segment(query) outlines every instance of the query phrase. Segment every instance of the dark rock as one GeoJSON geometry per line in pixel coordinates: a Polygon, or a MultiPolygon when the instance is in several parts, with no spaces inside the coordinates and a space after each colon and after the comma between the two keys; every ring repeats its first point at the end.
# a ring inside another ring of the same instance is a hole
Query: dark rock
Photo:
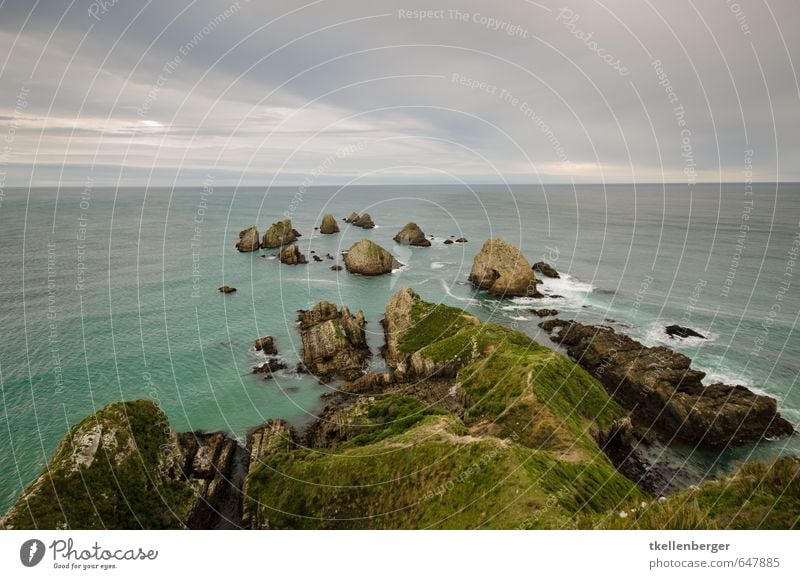
{"type": "Polygon", "coordinates": [[[541,309],[532,309],[529,311],[533,313],[540,317],[545,317],[558,315],[558,310],[552,309],[543,308],[541,309]]]}
{"type": "Polygon", "coordinates": [[[239,240],[236,244],[236,249],[240,252],[252,252],[256,251],[260,248],[259,233],[255,226],[251,226],[251,227],[241,231],[239,234],[239,240]]]}
{"type": "Polygon", "coordinates": [[[425,237],[424,233],[415,222],[409,222],[404,226],[402,230],[395,235],[394,241],[402,245],[408,245],[424,247],[429,247],[432,243],[425,237]]]}
{"type": "Polygon", "coordinates": [[[467,243],[468,241],[466,238],[462,237],[455,239],[456,244],[457,243],[467,243]]]}
{"type": "Polygon", "coordinates": [[[354,223],[359,220],[359,216],[357,213],[353,212],[352,212],[350,216],[343,220],[347,223],[354,223]]]}
{"type": "Polygon", "coordinates": [[[538,272],[547,277],[552,278],[560,278],[560,274],[550,265],[543,261],[541,261],[536,263],[532,266],[534,271],[538,272]]]}
{"type": "Polygon", "coordinates": [[[336,377],[351,380],[362,375],[370,355],[364,328],[366,322],[362,311],[353,316],[345,305],[340,310],[333,304],[324,301],[319,303],[311,310],[300,312],[298,317],[299,329],[302,341],[301,359],[308,371],[316,376],[324,383],[336,377]]]}
{"type": "Polygon", "coordinates": [[[634,426],[643,432],[651,428],[665,441],[675,440],[716,448],[790,435],[794,432],[792,425],[778,414],[776,399],[756,394],[744,387],[721,384],[703,385],[701,381],[706,374],[691,368],[691,359],[664,347],[646,347],[631,338],[606,327],[587,326],[579,323],[558,321],[562,332],[550,339],[567,347],[568,354],[597,378],[615,400],[630,411],[634,426]]]}
{"type": "Polygon", "coordinates": [[[254,344],[254,348],[256,351],[260,351],[267,355],[276,355],[278,352],[273,336],[264,336],[256,340],[254,344]]]}
{"type": "Polygon", "coordinates": [[[218,287],[218,291],[225,294],[233,293],[237,291],[237,288],[231,286],[225,285],[219,288],[218,287]]]}
{"type": "Polygon", "coordinates": [[[314,262],[322,262],[323,260],[323,259],[316,255],[311,256],[313,257],[314,262]]]}
{"type": "Polygon", "coordinates": [[[307,264],[306,258],[300,251],[297,245],[290,245],[283,249],[280,254],[280,262],[289,265],[307,264]]]}
{"type": "Polygon", "coordinates": [[[252,368],[252,374],[267,374],[266,378],[270,378],[272,373],[281,370],[286,369],[287,365],[280,359],[276,357],[271,357],[261,364],[252,368]]]}
{"type": "Polygon", "coordinates": [[[326,253],[326,259],[333,260],[335,259],[330,253],[326,253]]]}
{"type": "Polygon", "coordinates": [[[449,245],[454,243],[452,239],[446,239],[444,242],[444,244],[449,245]]]}
{"type": "Polygon", "coordinates": [[[360,216],[354,221],[352,223],[354,226],[366,229],[370,229],[375,227],[375,223],[373,222],[371,217],[369,213],[365,213],[360,216]]]}
{"type": "Polygon", "coordinates": [[[705,339],[705,336],[687,327],[683,327],[678,325],[669,325],[665,327],[665,332],[672,338],[678,337],[679,338],[697,337],[698,338],[705,339]]]}
{"type": "Polygon", "coordinates": [[[343,270],[343,267],[340,265],[334,265],[329,268],[333,271],[339,271],[343,270]]]}

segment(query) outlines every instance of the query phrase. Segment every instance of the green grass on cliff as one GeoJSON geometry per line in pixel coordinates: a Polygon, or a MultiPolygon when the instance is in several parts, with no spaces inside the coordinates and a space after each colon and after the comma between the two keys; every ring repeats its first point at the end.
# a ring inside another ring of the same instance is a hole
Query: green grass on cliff
{"type": "Polygon", "coordinates": [[[606,460],[579,464],[560,460],[550,453],[533,450],[501,438],[471,436],[461,421],[453,415],[425,416],[408,430],[365,445],[346,444],[333,452],[305,449],[280,452],[250,474],[248,482],[249,498],[259,518],[268,520],[271,528],[323,529],[328,528],[408,529],[421,528],[570,528],[578,512],[603,512],[640,493],[631,482],[620,476],[606,460]]]}
{"type": "Polygon", "coordinates": [[[469,317],[463,310],[441,304],[433,304],[419,300],[412,307],[411,315],[412,327],[399,339],[398,348],[404,352],[415,352],[444,339],[452,337],[461,329],[467,327],[475,327],[474,318],[469,317]]]}
{"type": "Polygon", "coordinates": [[[446,414],[444,410],[428,406],[414,398],[390,396],[371,403],[359,427],[361,433],[347,442],[348,446],[362,446],[375,443],[406,431],[427,416],[446,414]]]}
{"type": "Polygon", "coordinates": [[[630,501],[612,512],[599,516],[583,516],[580,525],[586,527],[625,529],[800,529],[800,459],[793,457],[784,457],[769,463],[755,460],[745,463],[733,475],[716,480],[671,495],[665,499],[641,502],[630,501]]]}
{"type": "Polygon", "coordinates": [[[153,402],[141,400],[111,404],[73,427],[37,483],[32,486],[33,492],[22,497],[3,522],[9,528],[138,529],[180,528],[183,511],[192,498],[192,492],[186,483],[175,481],[162,482],[156,470],[161,450],[168,444],[169,428],[166,416],[153,402]],[[74,440],[100,423],[105,434],[114,431],[117,444],[113,452],[107,452],[102,442],[90,467],[80,466],[73,470],[74,440]],[[134,448],[120,459],[118,449],[134,448]]]}

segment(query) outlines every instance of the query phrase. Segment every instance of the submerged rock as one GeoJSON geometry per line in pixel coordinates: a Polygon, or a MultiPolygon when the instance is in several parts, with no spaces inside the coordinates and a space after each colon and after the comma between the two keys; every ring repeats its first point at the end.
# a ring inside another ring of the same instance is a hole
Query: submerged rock
{"type": "Polygon", "coordinates": [[[540,293],[536,289],[535,277],[531,267],[518,248],[498,238],[493,238],[486,241],[474,259],[469,279],[475,286],[488,291],[495,297],[539,297],[540,293]]]}
{"type": "Polygon", "coordinates": [[[343,268],[342,266],[337,264],[330,267],[330,270],[335,271],[339,271],[343,270],[343,268]]]}
{"type": "Polygon", "coordinates": [[[285,264],[290,265],[308,264],[305,255],[301,253],[297,245],[290,245],[283,249],[280,254],[280,261],[285,264]]]}
{"type": "Polygon", "coordinates": [[[236,292],[237,288],[231,286],[225,285],[217,289],[221,293],[227,294],[236,292]]]}
{"type": "Polygon", "coordinates": [[[321,234],[334,234],[340,231],[335,219],[331,213],[326,213],[323,218],[319,230],[321,234]]]}
{"type": "Polygon", "coordinates": [[[354,226],[366,229],[370,229],[375,227],[375,223],[373,222],[371,217],[368,213],[364,213],[354,221],[352,223],[354,226]]]}
{"type": "Polygon", "coordinates": [[[387,250],[370,240],[366,239],[362,239],[354,244],[347,252],[344,257],[345,266],[349,272],[368,276],[372,276],[390,273],[401,265],[387,250]]]}
{"type": "Polygon", "coordinates": [[[454,243],[455,242],[451,239],[446,239],[444,242],[445,245],[449,245],[454,243]]]}
{"type": "Polygon", "coordinates": [[[324,301],[319,303],[311,310],[301,311],[298,316],[299,331],[302,339],[302,364],[308,372],[318,377],[321,381],[326,382],[336,377],[351,380],[363,375],[370,354],[364,329],[366,323],[363,312],[359,311],[354,317],[345,305],[339,310],[334,304],[324,301]]]}
{"type": "Polygon", "coordinates": [[[260,249],[259,233],[255,225],[239,232],[239,240],[236,244],[236,249],[240,252],[254,252],[260,249]]]}
{"type": "Polygon", "coordinates": [[[559,311],[555,309],[542,308],[540,309],[531,309],[530,311],[539,317],[545,317],[554,316],[558,315],[559,311]]]}
{"type": "Polygon", "coordinates": [[[550,339],[567,347],[569,355],[596,377],[622,406],[630,410],[634,426],[641,430],[652,429],[667,441],[673,439],[714,448],[791,435],[794,431],[793,426],[778,414],[776,399],[756,394],[742,386],[733,386],[719,383],[705,386],[701,382],[705,373],[691,369],[691,359],[665,347],[646,347],[635,340],[606,327],[587,326],[579,323],[559,320],[555,323],[542,323],[543,328],[561,327],[560,333],[550,339]]]}
{"type": "Polygon", "coordinates": [[[468,241],[465,237],[461,237],[454,240],[457,243],[467,243],[468,241]]]}
{"type": "Polygon", "coordinates": [[[543,261],[541,261],[536,263],[532,266],[534,271],[538,272],[547,277],[556,279],[560,278],[560,274],[550,265],[543,261]]]}
{"type": "Polygon", "coordinates": [[[424,247],[428,247],[432,244],[426,237],[424,233],[417,224],[413,222],[409,222],[404,226],[402,230],[395,235],[394,241],[402,245],[408,245],[424,247]]]}
{"type": "Polygon", "coordinates": [[[290,219],[286,219],[272,224],[270,228],[265,233],[262,240],[262,248],[272,249],[295,242],[300,235],[296,230],[292,228],[292,223],[290,219]]]}
{"type": "Polygon", "coordinates": [[[695,331],[690,328],[677,325],[670,325],[665,327],[666,334],[673,338],[677,337],[680,338],[696,337],[697,338],[705,339],[705,336],[695,331]]]}

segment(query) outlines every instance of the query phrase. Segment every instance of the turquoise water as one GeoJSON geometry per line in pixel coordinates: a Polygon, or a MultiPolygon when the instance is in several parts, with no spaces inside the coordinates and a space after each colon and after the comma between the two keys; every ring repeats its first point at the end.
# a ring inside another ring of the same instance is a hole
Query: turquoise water
{"type": "MultiPolygon", "coordinates": [[[[4,511],[42,468],[69,426],[110,401],[146,397],[159,401],[176,429],[227,430],[239,435],[270,417],[284,417],[302,425],[321,408],[320,395],[334,387],[288,372],[269,382],[248,372],[257,359],[250,349],[255,337],[272,334],[290,366],[297,362],[296,311],[324,299],[364,310],[374,352],[384,339],[379,322],[389,296],[405,285],[412,286],[426,299],[464,307],[482,318],[512,324],[549,345],[529,307],[557,307],[565,317],[593,323],[605,320],[649,344],[666,343],[692,357],[710,377],[747,385],[779,398],[783,415],[800,425],[800,393],[795,385],[800,367],[800,342],[794,330],[800,311],[800,268],[792,262],[800,240],[800,185],[756,185],[751,196],[743,184],[686,186],[442,186],[238,189],[109,188],[6,190],[0,198],[0,379],[2,386],[0,437],[0,511],[4,511]],[[331,261],[291,267],[255,254],[239,254],[233,249],[240,229],[256,223],[261,231],[289,211],[305,254],[336,254],[366,236],[392,251],[407,266],[390,276],[364,278],[330,270],[331,261]],[[544,286],[564,299],[495,301],[473,291],[466,281],[474,254],[490,234],[520,245],[531,262],[546,259],[567,276],[544,286]],[[326,211],[340,219],[352,212],[368,211],[379,226],[370,232],[340,224],[341,234],[321,237],[312,230],[326,211]],[[431,248],[398,247],[390,239],[411,219],[436,238],[431,248]],[[709,340],[670,341],[661,330],[669,323],[685,324],[707,335],[709,340]],[[450,235],[468,237],[468,244],[442,244],[450,235]],[[225,283],[239,289],[226,297],[215,290],[225,283]]],[[[717,464],[725,466],[735,459],[800,451],[796,438],[729,451],[717,464]]],[[[687,459],[700,468],[710,468],[718,457],[694,453],[687,459]]]]}

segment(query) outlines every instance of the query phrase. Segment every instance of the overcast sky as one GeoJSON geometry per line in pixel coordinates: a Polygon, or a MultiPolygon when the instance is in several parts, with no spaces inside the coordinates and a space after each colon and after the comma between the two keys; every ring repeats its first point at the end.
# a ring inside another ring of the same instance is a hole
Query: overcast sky
{"type": "Polygon", "coordinates": [[[558,182],[743,181],[751,168],[755,181],[800,180],[800,90],[795,64],[800,64],[800,3],[795,0],[575,0],[415,1],[349,0],[283,1],[11,0],[0,5],[0,186],[101,183],[193,185],[211,176],[217,184],[326,184],[334,182],[558,182]]]}

